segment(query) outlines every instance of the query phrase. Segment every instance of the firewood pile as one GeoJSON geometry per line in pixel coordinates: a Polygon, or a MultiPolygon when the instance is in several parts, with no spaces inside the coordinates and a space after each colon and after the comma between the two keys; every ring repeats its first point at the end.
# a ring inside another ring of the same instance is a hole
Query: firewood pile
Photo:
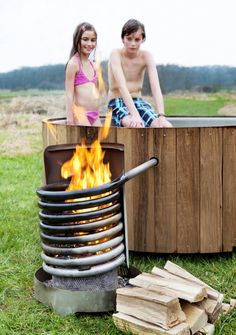
{"type": "Polygon", "coordinates": [[[163,270],[155,266],[150,273],[142,273],[135,277],[129,280],[129,285],[125,287],[117,289],[117,313],[113,314],[113,320],[118,329],[122,331],[128,331],[132,334],[155,335],[163,334],[178,335],[201,335],[206,334],[210,335],[214,334],[215,328],[214,324],[221,313],[227,313],[236,307],[236,299],[231,299],[230,304],[223,303],[224,295],[219,292],[174,263],[167,261],[163,270]]]}

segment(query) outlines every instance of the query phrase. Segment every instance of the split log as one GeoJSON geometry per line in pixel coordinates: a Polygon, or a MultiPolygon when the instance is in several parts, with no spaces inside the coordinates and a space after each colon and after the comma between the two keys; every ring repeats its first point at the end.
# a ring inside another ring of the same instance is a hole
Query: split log
{"type": "Polygon", "coordinates": [[[223,314],[227,314],[231,312],[232,310],[236,308],[236,299],[230,299],[230,303],[222,303],[222,310],[223,314]]]}
{"type": "Polygon", "coordinates": [[[205,326],[208,322],[208,318],[207,313],[203,310],[199,308],[194,304],[191,304],[185,301],[181,301],[181,305],[182,309],[186,316],[186,323],[189,324],[190,328],[192,334],[194,334],[205,326]]]}
{"type": "Polygon", "coordinates": [[[116,290],[117,296],[117,311],[133,316],[144,321],[152,323],[156,325],[160,326],[165,329],[168,329],[173,326],[182,322],[186,319],[185,315],[182,310],[178,298],[171,296],[163,295],[141,288],[132,286],[121,288],[116,290]]]}
{"type": "MultiPolygon", "coordinates": [[[[213,322],[216,320],[220,313],[223,300],[224,296],[219,292],[217,293],[219,298],[215,299],[217,295],[216,295],[211,292],[214,296],[214,298],[210,298],[208,297],[201,301],[197,303],[196,303],[198,307],[205,310],[208,315],[209,321],[209,322],[213,322]]],[[[209,292],[209,287],[206,286],[208,285],[202,282],[201,284],[190,281],[190,279],[185,279],[181,277],[166,270],[161,269],[157,267],[154,267],[151,272],[156,275],[166,278],[174,279],[177,281],[181,281],[187,283],[191,283],[199,287],[205,287],[209,292]]],[[[182,269],[186,275],[186,271],[179,267],[178,266],[178,270],[182,269]]],[[[192,275],[190,274],[190,275],[192,279],[192,275]]],[[[170,264],[171,262],[167,263],[170,264]]]]}
{"type": "Polygon", "coordinates": [[[203,327],[200,331],[199,331],[194,335],[213,335],[215,331],[215,326],[212,324],[208,323],[207,325],[203,327]]]}
{"type": "Polygon", "coordinates": [[[216,300],[208,298],[205,298],[203,301],[196,303],[197,306],[202,309],[207,313],[208,317],[208,321],[211,323],[213,323],[218,316],[219,316],[222,304],[222,302],[219,302],[216,300]]]}
{"type": "Polygon", "coordinates": [[[181,323],[168,330],[166,330],[158,326],[149,323],[138,319],[132,316],[127,315],[119,312],[120,313],[113,314],[113,319],[115,324],[117,328],[124,332],[130,332],[131,334],[140,335],[190,335],[190,330],[188,324],[184,323],[181,323]]]}
{"type": "Polygon", "coordinates": [[[176,282],[176,280],[163,278],[159,277],[155,275],[146,273],[143,273],[131,279],[130,278],[129,283],[135,286],[141,287],[161,294],[165,294],[177,297],[186,300],[190,302],[197,302],[203,300],[207,295],[205,288],[201,287],[200,288],[193,285],[180,282],[176,282]]]}
{"type": "Polygon", "coordinates": [[[228,314],[229,312],[230,314],[231,308],[230,304],[226,303],[223,303],[222,306],[222,310],[223,314],[228,314]]]}
{"type": "Polygon", "coordinates": [[[231,310],[235,309],[236,307],[236,299],[232,299],[231,297],[230,302],[231,310]]]}
{"type": "Polygon", "coordinates": [[[153,267],[151,273],[160,277],[168,279],[172,279],[176,281],[186,283],[187,285],[191,285],[202,289],[203,285],[198,284],[178,276],[178,275],[173,274],[168,271],[157,267],[153,267]]]}
{"type": "Polygon", "coordinates": [[[217,320],[219,316],[222,312],[222,303],[219,303],[214,311],[212,315],[209,316],[209,322],[213,324],[217,320]]]}
{"type": "Polygon", "coordinates": [[[207,293],[210,298],[213,299],[217,300],[221,294],[221,293],[216,290],[190,273],[184,269],[177,265],[169,261],[167,261],[164,267],[164,269],[171,273],[195,283],[196,283],[206,288],[207,293]]]}

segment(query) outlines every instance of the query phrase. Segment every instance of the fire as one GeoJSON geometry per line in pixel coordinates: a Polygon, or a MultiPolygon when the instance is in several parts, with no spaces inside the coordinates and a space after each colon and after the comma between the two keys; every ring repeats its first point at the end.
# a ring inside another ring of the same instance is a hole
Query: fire
{"type": "MultiPolygon", "coordinates": [[[[111,122],[111,113],[108,113],[104,122],[104,126],[99,129],[98,137],[99,138],[92,143],[90,148],[88,148],[84,141],[81,145],[77,145],[74,153],[71,159],[63,164],[61,169],[61,173],[62,177],[66,179],[71,177],[70,183],[67,189],[68,191],[75,190],[90,188],[102,185],[111,181],[111,173],[109,163],[104,163],[105,152],[102,148],[100,141],[107,137],[109,130],[111,122]]],[[[101,206],[87,209],[81,209],[73,212],[80,213],[86,211],[92,211],[106,207],[112,203],[101,206]]],[[[107,237],[105,238],[90,242],[88,242],[88,245],[95,245],[100,243],[105,242],[111,238],[107,237]]],[[[95,196],[72,200],[75,201],[86,200],[106,195],[106,194],[95,196]]],[[[104,250],[96,253],[97,254],[107,252],[112,248],[108,248],[104,250]]],[[[108,229],[108,227],[104,227],[96,230],[99,232],[108,229]]],[[[87,221],[89,222],[93,221],[97,219],[91,219],[87,221]]],[[[110,216],[109,214],[103,218],[110,216]]],[[[81,223],[86,223],[82,221],[81,223]]]]}
{"type": "Polygon", "coordinates": [[[61,170],[62,177],[66,179],[71,177],[71,181],[69,186],[67,189],[68,191],[72,190],[76,190],[90,188],[102,185],[111,181],[111,174],[110,170],[109,163],[104,163],[103,161],[105,153],[102,149],[100,142],[97,140],[92,143],[92,144],[90,149],[86,147],[85,143],[76,146],[76,150],[71,160],[64,163],[61,170]]]}
{"type": "Polygon", "coordinates": [[[96,55],[96,67],[98,79],[98,86],[99,92],[104,93],[102,94],[106,94],[106,88],[105,83],[103,79],[102,72],[102,66],[101,68],[100,61],[98,55],[96,55]]]}
{"type": "Polygon", "coordinates": [[[45,119],[44,121],[47,125],[47,127],[49,131],[50,135],[52,135],[52,136],[57,144],[58,142],[58,136],[57,131],[54,126],[50,123],[50,121],[45,119]]]}
{"type": "MultiPolygon", "coordinates": [[[[67,191],[84,189],[96,187],[102,185],[111,181],[111,174],[109,162],[105,164],[104,160],[105,152],[102,148],[101,141],[107,137],[109,132],[112,115],[110,111],[106,117],[103,127],[99,128],[98,137],[91,145],[88,149],[84,140],[80,145],[76,145],[76,149],[71,159],[63,164],[61,171],[62,178],[71,178],[67,191]]],[[[101,68],[97,61],[98,87],[99,92],[105,92],[105,85],[102,76],[101,68]]],[[[79,213],[87,211],[92,211],[113,205],[110,203],[108,204],[91,208],[75,210],[74,212],[79,213]]],[[[107,241],[112,237],[107,237],[89,242],[88,245],[95,245],[107,241]]],[[[72,201],[79,201],[92,199],[106,195],[111,192],[104,194],[96,195],[85,198],[75,199],[72,201]]],[[[75,113],[78,120],[83,110],[81,106],[74,106],[75,113]]],[[[111,226],[107,226],[96,230],[95,232],[99,232],[111,228],[111,226]]],[[[97,254],[107,252],[112,248],[105,248],[107,249],[95,253],[97,254]]],[[[95,220],[99,220],[100,218],[86,220],[87,222],[91,222],[95,220]]],[[[96,98],[96,90],[92,93],[96,98]]],[[[81,232],[78,234],[87,234],[87,232],[81,232]]],[[[102,217],[104,218],[108,217],[112,214],[102,217]]],[[[86,223],[82,221],[79,223],[86,223]]]]}
{"type": "Polygon", "coordinates": [[[66,179],[72,177],[68,188],[67,189],[68,191],[75,190],[90,188],[102,185],[111,181],[111,175],[109,163],[104,163],[105,152],[102,148],[100,141],[107,137],[111,121],[111,113],[108,113],[105,121],[104,126],[99,129],[98,139],[92,143],[89,149],[84,142],[80,145],[76,145],[76,150],[72,158],[68,161],[64,163],[61,169],[61,173],[62,177],[66,179]]]}
{"type": "Polygon", "coordinates": [[[84,114],[85,108],[81,107],[83,106],[78,106],[74,104],[73,107],[74,114],[77,121],[78,122],[82,122],[82,121],[84,118],[84,114]]]}

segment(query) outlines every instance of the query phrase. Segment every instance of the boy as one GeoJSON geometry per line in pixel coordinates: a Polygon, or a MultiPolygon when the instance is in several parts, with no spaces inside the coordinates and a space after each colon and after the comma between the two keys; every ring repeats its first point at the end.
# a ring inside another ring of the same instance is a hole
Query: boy
{"type": "Polygon", "coordinates": [[[108,97],[109,101],[108,106],[109,110],[112,110],[112,120],[116,127],[131,127],[135,128],[140,127],[173,127],[166,119],[164,112],[164,106],[162,93],[160,87],[156,66],[152,56],[148,51],[140,50],[141,45],[146,38],[144,25],[135,19],[129,19],[122,28],[121,36],[124,47],[113,51],[110,56],[108,68],[109,88],[108,97]],[[152,94],[157,107],[158,113],[156,113],[152,106],[141,98],[141,91],[143,83],[144,74],[147,68],[152,94]]]}

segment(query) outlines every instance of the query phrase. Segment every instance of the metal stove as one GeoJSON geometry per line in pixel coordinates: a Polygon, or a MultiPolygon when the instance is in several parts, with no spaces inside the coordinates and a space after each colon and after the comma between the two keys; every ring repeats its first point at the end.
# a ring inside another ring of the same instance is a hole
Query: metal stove
{"type": "Polygon", "coordinates": [[[153,158],[124,174],[124,149],[122,145],[112,144],[103,144],[102,146],[105,151],[104,162],[109,162],[112,176],[112,182],[94,188],[72,191],[65,191],[68,185],[61,177],[60,173],[62,164],[71,158],[76,145],[59,145],[47,147],[44,154],[44,161],[46,185],[37,190],[40,210],[39,214],[42,246],[42,253],[43,265],[35,274],[35,296],[37,300],[52,307],[55,312],[64,315],[79,312],[103,312],[115,310],[116,296],[116,290],[118,286],[118,268],[123,265],[129,268],[127,224],[124,186],[125,182],[153,166],[158,164],[158,160],[153,158]]]}

